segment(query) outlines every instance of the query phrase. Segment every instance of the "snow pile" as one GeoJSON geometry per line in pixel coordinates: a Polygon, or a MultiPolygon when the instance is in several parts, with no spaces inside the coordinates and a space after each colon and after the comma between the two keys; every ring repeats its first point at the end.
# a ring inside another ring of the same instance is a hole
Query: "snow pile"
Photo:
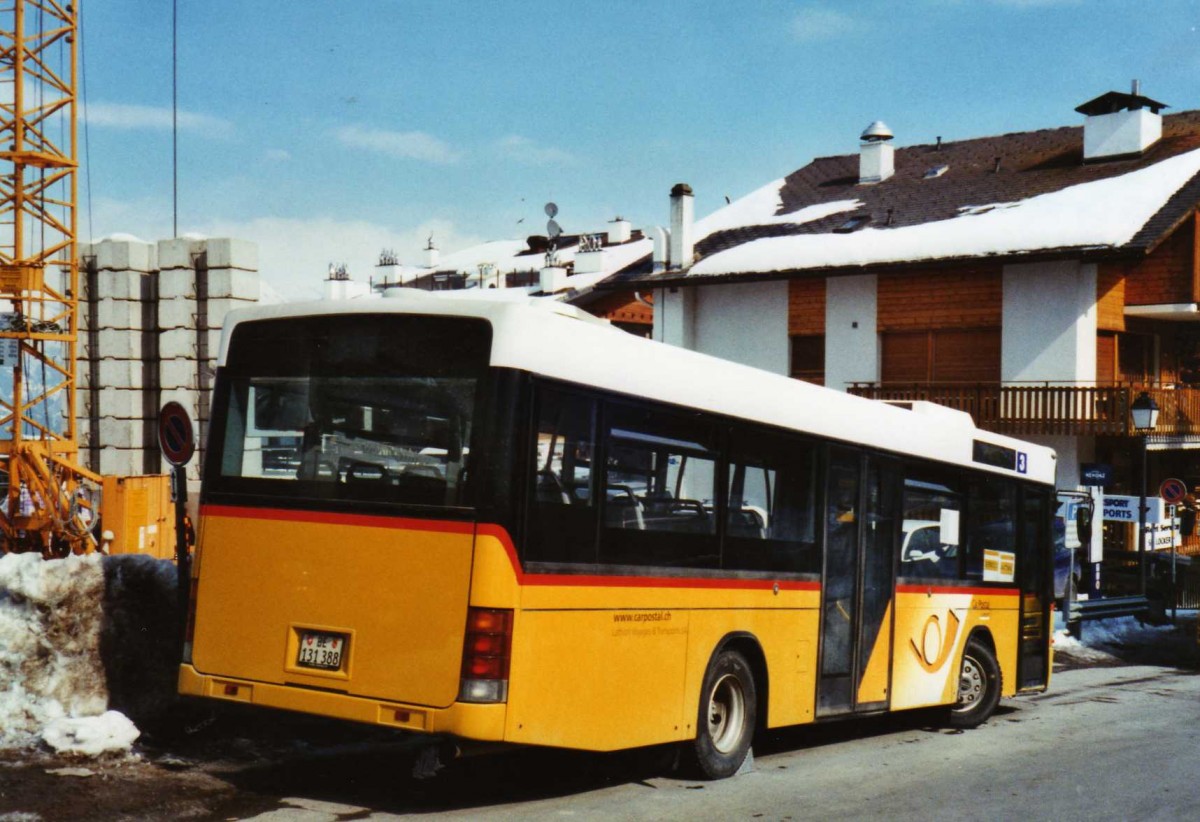
{"type": "Polygon", "coordinates": [[[53,720],[42,732],[42,739],[58,753],[96,756],[113,751],[128,750],[141,733],[138,729],[123,713],[110,710],[97,717],[76,718],[64,717],[53,720]]]}
{"type": "Polygon", "coordinates": [[[106,557],[104,561],[105,586],[104,601],[105,619],[99,643],[109,690],[109,706],[123,712],[141,727],[146,728],[163,718],[177,703],[176,684],[181,653],[181,628],[178,611],[176,565],[144,555],[129,554],[106,557]]]}
{"type": "Polygon", "coordinates": [[[179,622],[176,595],[176,572],[174,564],[139,555],[104,557],[93,555],[46,561],[36,554],[0,555],[0,749],[29,747],[41,740],[58,752],[87,755],[128,749],[140,733],[134,723],[159,719],[175,702],[175,679],[179,657],[179,622]]]}
{"type": "Polygon", "coordinates": [[[1136,616],[1085,621],[1082,627],[1082,641],[1074,638],[1064,629],[1056,630],[1054,638],[1055,655],[1077,664],[1086,665],[1128,663],[1170,665],[1191,665],[1200,660],[1200,652],[1196,637],[1196,613],[1180,611],[1177,624],[1155,625],[1139,622],[1136,616]]]}
{"type": "Polygon", "coordinates": [[[98,716],[107,709],[107,692],[99,645],[103,614],[104,574],[100,556],[87,556],[45,561],[37,554],[11,554],[0,556],[0,748],[32,745],[42,730],[58,719],[98,716]]]}

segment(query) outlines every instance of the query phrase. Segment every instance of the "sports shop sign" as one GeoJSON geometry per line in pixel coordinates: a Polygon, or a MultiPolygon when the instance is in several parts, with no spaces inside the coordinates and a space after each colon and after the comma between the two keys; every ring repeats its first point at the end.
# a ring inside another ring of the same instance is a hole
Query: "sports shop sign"
{"type": "MultiPolygon", "coordinates": [[[[1102,502],[1102,520],[1109,521],[1136,523],[1140,520],[1138,510],[1142,498],[1138,496],[1104,495],[1102,502]]],[[[1164,523],[1166,519],[1165,507],[1161,497],[1146,497],[1145,502],[1147,509],[1145,520],[1146,525],[1155,525],[1164,523]]]]}

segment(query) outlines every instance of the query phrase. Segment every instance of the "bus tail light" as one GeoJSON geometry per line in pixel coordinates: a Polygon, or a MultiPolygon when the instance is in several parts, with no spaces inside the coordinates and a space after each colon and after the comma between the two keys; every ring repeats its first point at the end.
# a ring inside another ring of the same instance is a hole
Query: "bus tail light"
{"type": "Polygon", "coordinates": [[[511,648],[513,611],[504,609],[490,609],[469,607],[464,644],[459,700],[464,702],[487,703],[506,702],[507,695],[511,648]]]}
{"type": "Polygon", "coordinates": [[[191,664],[195,629],[196,608],[198,587],[198,578],[192,576],[190,581],[182,656],[182,661],[186,664],[191,664]]]}

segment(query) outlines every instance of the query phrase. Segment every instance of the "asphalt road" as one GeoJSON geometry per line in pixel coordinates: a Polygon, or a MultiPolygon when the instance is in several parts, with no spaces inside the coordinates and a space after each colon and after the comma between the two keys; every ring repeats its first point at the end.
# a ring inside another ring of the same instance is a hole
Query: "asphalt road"
{"type": "Polygon", "coordinates": [[[672,750],[660,749],[612,755],[526,750],[454,762],[432,780],[412,781],[409,756],[374,731],[346,736],[341,725],[257,715],[222,717],[188,738],[150,740],[139,759],[65,763],[41,755],[0,758],[0,820],[107,819],[243,819],[318,822],[391,819],[412,815],[470,819],[859,819],[885,817],[889,820],[983,819],[1060,820],[1200,819],[1200,670],[1159,666],[1120,665],[1060,671],[1047,694],[1005,701],[990,723],[973,731],[951,732],[937,726],[926,713],[903,714],[775,733],[756,744],[754,771],[722,782],[700,782],[671,776],[672,750]],[[81,768],[91,774],[62,772],[63,767],[81,768]]]}

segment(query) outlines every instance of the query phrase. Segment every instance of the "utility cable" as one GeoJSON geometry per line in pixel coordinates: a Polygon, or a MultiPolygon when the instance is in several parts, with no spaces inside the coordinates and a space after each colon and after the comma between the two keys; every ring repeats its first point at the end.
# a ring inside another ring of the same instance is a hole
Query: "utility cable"
{"type": "Polygon", "coordinates": [[[177,33],[178,29],[178,0],[173,0],[172,5],[172,160],[173,182],[173,237],[179,237],[178,226],[178,79],[177,33]]]}
{"type": "Polygon", "coordinates": [[[87,200],[87,212],[88,234],[89,242],[95,239],[92,220],[92,196],[90,166],[90,141],[88,107],[86,59],[84,28],[84,17],[82,9],[78,9],[76,13],[79,44],[79,60],[82,96],[83,100],[84,152],[84,175],[87,200]]]}

